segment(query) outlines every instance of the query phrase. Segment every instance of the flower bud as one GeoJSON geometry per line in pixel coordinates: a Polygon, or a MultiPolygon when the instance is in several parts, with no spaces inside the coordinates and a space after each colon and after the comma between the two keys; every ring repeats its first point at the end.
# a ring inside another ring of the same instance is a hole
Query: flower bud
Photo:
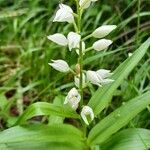
{"type": "Polygon", "coordinates": [[[112,43],[112,41],[110,40],[104,39],[103,39],[96,41],[93,45],[93,49],[97,51],[100,51],[105,49],[109,47],[112,43]]]}
{"type": "Polygon", "coordinates": [[[68,64],[66,64],[68,63],[63,60],[52,60],[53,63],[48,63],[48,64],[58,71],[63,72],[68,72],[70,69],[68,64]]]}
{"type": "Polygon", "coordinates": [[[91,70],[87,71],[86,76],[87,74],[87,80],[88,80],[93,84],[100,86],[103,86],[101,85],[112,83],[114,80],[107,78],[109,77],[113,74],[109,72],[111,71],[109,70],[101,69],[97,71],[89,71],[91,70]]]}
{"type": "Polygon", "coordinates": [[[95,30],[92,34],[93,37],[98,38],[102,38],[106,36],[115,29],[116,29],[117,26],[115,25],[104,25],[100,27],[95,30]]]}
{"type": "Polygon", "coordinates": [[[60,7],[58,11],[57,10],[56,15],[53,21],[54,22],[64,22],[73,23],[74,22],[73,9],[72,11],[71,7],[68,6],[63,4],[59,4],[59,8],[60,7]]]}
{"type": "Polygon", "coordinates": [[[69,92],[65,99],[64,104],[69,104],[72,109],[75,110],[77,109],[80,101],[81,97],[76,88],[72,88],[69,92]]]}
{"type": "Polygon", "coordinates": [[[70,32],[67,37],[68,41],[69,50],[71,51],[73,48],[77,48],[80,42],[81,38],[82,37],[78,34],[74,32],[70,32]]]}
{"type": "Polygon", "coordinates": [[[84,9],[88,8],[90,6],[91,2],[94,2],[98,0],[80,0],[79,3],[80,7],[84,9]]]}
{"type": "Polygon", "coordinates": [[[88,125],[89,125],[88,116],[90,117],[90,123],[94,118],[94,113],[91,107],[87,106],[85,106],[82,108],[81,115],[81,116],[84,122],[88,125]]]}
{"type": "Polygon", "coordinates": [[[64,35],[59,33],[58,33],[51,35],[47,36],[47,38],[57,44],[62,46],[66,46],[68,43],[68,41],[64,35]]]}
{"type": "Polygon", "coordinates": [[[113,73],[110,73],[110,70],[103,69],[99,69],[99,70],[95,72],[99,75],[97,76],[100,76],[101,79],[107,78],[111,76],[113,73]]]}
{"type": "Polygon", "coordinates": [[[98,77],[96,72],[94,71],[89,70],[89,71],[86,72],[87,80],[91,82],[91,83],[96,85],[101,86],[100,81],[100,79],[98,77]]]}

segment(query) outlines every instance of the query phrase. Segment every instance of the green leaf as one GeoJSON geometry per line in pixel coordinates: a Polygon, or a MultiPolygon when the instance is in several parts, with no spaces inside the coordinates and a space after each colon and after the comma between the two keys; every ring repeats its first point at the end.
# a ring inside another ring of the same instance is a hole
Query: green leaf
{"type": "Polygon", "coordinates": [[[115,150],[146,150],[150,149],[150,130],[142,129],[128,129],[124,130],[112,136],[110,139],[100,146],[101,148],[101,150],[110,150],[108,149],[115,150]]]}
{"type": "Polygon", "coordinates": [[[89,102],[88,105],[93,108],[95,115],[99,114],[108,104],[111,100],[112,97],[115,91],[121,83],[129,74],[132,70],[138,63],[142,58],[146,52],[150,44],[150,38],[148,38],[134,53],[133,55],[126,60],[115,70],[113,76],[112,74],[112,79],[116,80],[113,83],[99,88],[92,97],[89,102]]]}
{"type": "MultiPolygon", "coordinates": [[[[58,116],[54,115],[51,115],[48,120],[49,124],[54,124],[59,123],[57,124],[62,124],[65,118],[63,117],[58,116]]],[[[63,106],[64,104],[63,105],[64,96],[58,95],[60,96],[55,97],[54,101],[53,99],[53,104],[59,106],[63,106]]]]}
{"type": "Polygon", "coordinates": [[[61,124],[61,125],[56,124],[54,125],[49,125],[51,126],[43,125],[39,125],[21,126],[17,126],[6,130],[0,133],[0,149],[3,150],[59,150],[68,150],[72,149],[75,150],[80,149],[78,150],[83,150],[85,146],[83,142],[82,133],[76,128],[70,125],[65,125],[61,124]]]}
{"type": "Polygon", "coordinates": [[[79,118],[79,115],[74,111],[68,109],[68,108],[60,106],[56,106],[56,105],[44,102],[39,102],[35,103],[29,106],[22,115],[21,115],[16,123],[17,124],[21,124],[25,123],[25,121],[35,116],[46,115],[55,115],[63,117],[74,118],[79,118]]]}
{"type": "Polygon", "coordinates": [[[88,142],[93,145],[94,144],[99,144],[103,142],[107,139],[114,133],[118,131],[118,130],[124,126],[131,120],[140,112],[150,104],[150,92],[146,92],[146,93],[138,97],[133,99],[126,103],[124,105],[117,109],[105,118],[98,123],[90,132],[88,138],[88,142]]]}

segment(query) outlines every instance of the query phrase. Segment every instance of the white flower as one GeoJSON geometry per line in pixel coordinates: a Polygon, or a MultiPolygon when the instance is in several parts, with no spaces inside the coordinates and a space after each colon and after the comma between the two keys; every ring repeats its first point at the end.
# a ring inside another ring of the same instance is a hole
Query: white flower
{"type": "Polygon", "coordinates": [[[80,42],[81,38],[82,37],[78,34],[74,32],[70,32],[67,37],[68,41],[69,50],[71,51],[73,48],[77,48],[80,42]]]}
{"type": "Polygon", "coordinates": [[[100,78],[104,79],[111,76],[113,73],[110,73],[110,70],[103,69],[99,69],[99,70],[95,72],[100,76],[100,78]]]}
{"type": "Polygon", "coordinates": [[[112,43],[112,41],[110,40],[104,39],[103,39],[96,41],[93,45],[93,49],[97,51],[100,51],[105,49],[109,47],[112,43]]]}
{"type": "Polygon", "coordinates": [[[59,33],[58,33],[51,35],[47,36],[47,38],[57,44],[62,46],[66,46],[68,43],[68,41],[64,35],[59,33]]]}
{"type": "Polygon", "coordinates": [[[66,64],[68,63],[63,60],[52,60],[52,63],[48,63],[48,64],[58,71],[63,72],[68,72],[70,69],[68,64],[66,64]]]}
{"type": "Polygon", "coordinates": [[[74,22],[73,9],[72,11],[71,7],[68,6],[63,4],[59,4],[59,8],[60,7],[58,11],[57,10],[56,15],[53,21],[54,22],[64,22],[73,23],[74,22]]]}
{"type": "Polygon", "coordinates": [[[97,73],[94,71],[92,71],[90,70],[86,72],[87,80],[91,82],[91,83],[96,85],[101,86],[100,81],[101,81],[98,77],[97,73]]]}
{"type": "Polygon", "coordinates": [[[84,9],[88,8],[90,6],[91,2],[94,2],[98,0],[80,0],[79,3],[80,7],[84,9]]]}
{"type": "Polygon", "coordinates": [[[101,69],[97,71],[90,71],[92,70],[87,71],[86,76],[87,74],[87,80],[88,80],[93,84],[100,86],[103,86],[101,85],[112,83],[114,80],[107,78],[109,77],[113,74],[109,72],[111,71],[109,70],[101,69]]]}
{"type": "Polygon", "coordinates": [[[100,82],[102,85],[111,83],[115,80],[109,79],[107,78],[109,77],[114,73],[110,73],[110,70],[102,69],[98,69],[100,70],[96,71],[98,77],[101,81],[100,82]]]}
{"type": "Polygon", "coordinates": [[[93,37],[98,38],[102,38],[106,36],[115,29],[116,29],[117,26],[115,25],[104,25],[100,27],[95,30],[92,34],[93,37]]]}
{"type": "Polygon", "coordinates": [[[69,92],[65,99],[64,104],[69,104],[72,109],[75,110],[77,109],[80,101],[81,97],[76,88],[72,88],[69,92]]]}
{"type": "MultiPolygon", "coordinates": [[[[80,78],[79,80],[80,76],[80,73],[79,75],[74,77],[74,81],[77,88],[78,87],[79,89],[80,78]]],[[[82,77],[82,86],[83,88],[86,87],[86,83],[85,74],[83,72],[82,77]]]]}
{"type": "Polygon", "coordinates": [[[84,121],[88,126],[89,124],[89,122],[87,118],[89,116],[90,117],[90,121],[92,121],[94,118],[94,114],[92,108],[88,107],[90,106],[85,106],[82,108],[81,115],[81,116],[84,121]]]}

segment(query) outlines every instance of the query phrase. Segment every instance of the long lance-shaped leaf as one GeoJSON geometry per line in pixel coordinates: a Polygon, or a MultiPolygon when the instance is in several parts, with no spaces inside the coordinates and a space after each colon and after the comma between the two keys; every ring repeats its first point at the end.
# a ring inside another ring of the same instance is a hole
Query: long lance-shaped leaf
{"type": "Polygon", "coordinates": [[[88,138],[89,143],[94,144],[99,144],[103,142],[108,138],[114,133],[118,131],[118,130],[124,126],[131,120],[140,112],[150,104],[150,92],[146,92],[146,93],[138,97],[131,100],[119,108],[117,109],[105,118],[98,123],[90,132],[88,138]]]}
{"type": "Polygon", "coordinates": [[[4,131],[0,133],[0,149],[3,150],[59,150],[71,150],[69,149],[78,150],[76,149],[83,150],[85,147],[84,143],[84,139],[82,137],[82,133],[76,128],[70,125],[65,125],[61,124],[61,125],[56,124],[54,125],[37,125],[19,126],[13,127],[4,131]]]}
{"type": "Polygon", "coordinates": [[[110,138],[110,139],[100,146],[101,148],[101,150],[110,150],[108,149],[115,150],[146,150],[150,149],[150,130],[144,129],[126,129],[116,134],[110,138]]]}
{"type": "Polygon", "coordinates": [[[112,74],[112,79],[116,80],[111,84],[101,87],[96,91],[90,100],[88,104],[89,106],[93,108],[95,115],[96,115],[102,111],[108,104],[111,100],[112,96],[113,96],[114,92],[124,79],[125,78],[127,77],[132,70],[138,63],[142,58],[146,52],[150,44],[150,38],[148,38],[134,53],[133,55],[126,60],[115,70],[113,76],[112,74]]]}
{"type": "Polygon", "coordinates": [[[22,124],[26,122],[27,120],[35,116],[46,115],[54,115],[63,117],[74,118],[79,118],[79,115],[74,111],[72,111],[65,107],[60,106],[56,106],[56,105],[44,102],[39,102],[35,103],[28,107],[25,111],[19,118],[16,123],[17,124],[22,124]]]}

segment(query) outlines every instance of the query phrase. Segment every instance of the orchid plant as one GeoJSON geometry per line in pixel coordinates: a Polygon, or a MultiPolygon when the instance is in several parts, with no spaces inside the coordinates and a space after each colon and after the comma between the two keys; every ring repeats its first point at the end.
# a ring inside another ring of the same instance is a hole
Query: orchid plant
{"type": "Polygon", "coordinates": [[[150,44],[150,38],[145,41],[141,46],[122,63],[117,68],[112,74],[110,70],[100,68],[97,70],[85,70],[83,63],[86,53],[92,50],[97,51],[102,51],[107,49],[112,44],[111,40],[104,38],[109,34],[116,29],[117,25],[102,25],[90,34],[84,37],[82,35],[82,16],[84,12],[90,5],[99,0],[74,0],[76,6],[76,12],[73,11],[71,7],[65,4],[59,4],[59,8],[56,13],[53,22],[65,22],[70,24],[74,27],[74,31],[70,31],[67,36],[66,36],[61,33],[57,33],[47,36],[49,40],[59,45],[67,48],[70,52],[75,51],[78,58],[74,68],[70,67],[69,62],[60,59],[56,60],[52,60],[49,64],[54,69],[63,73],[72,73],[74,77],[74,87],[70,88],[68,94],[63,99],[63,103],[59,104],[62,98],[56,97],[53,103],[43,102],[36,102],[29,106],[18,118],[11,128],[0,132],[0,150],[27,150],[25,149],[34,150],[127,150],[125,149],[134,150],[146,150],[150,149],[150,130],[139,128],[135,128],[132,119],[145,108],[149,111],[150,97],[150,91],[146,92],[126,102],[105,117],[101,117],[102,111],[107,108],[116,90],[137,64],[142,58],[147,51],[150,44]],[[92,84],[98,87],[97,91],[91,94],[92,96],[87,103],[84,99],[85,99],[84,89],[89,87],[92,84]],[[41,122],[31,124],[26,121],[36,116],[44,116],[41,122]],[[96,41],[89,47],[85,46],[89,38],[94,38],[96,41]],[[130,122],[133,128],[121,129],[130,122]],[[65,118],[69,118],[70,120],[66,122],[65,118]],[[44,125],[45,121],[49,125],[44,125]]]}
{"type": "Polygon", "coordinates": [[[86,125],[90,125],[89,124],[94,118],[94,113],[91,107],[84,104],[84,89],[87,85],[88,87],[88,82],[89,82],[96,85],[101,87],[102,86],[106,84],[112,83],[114,80],[110,79],[111,75],[110,70],[102,69],[100,69],[96,71],[87,70],[87,71],[84,70],[83,61],[84,56],[87,52],[91,50],[100,51],[107,49],[112,43],[112,41],[108,39],[104,39],[104,37],[108,35],[111,32],[118,26],[114,25],[103,25],[99,27],[89,35],[85,36],[87,37],[82,37],[82,28],[81,23],[82,19],[82,15],[86,8],[90,6],[91,2],[94,2],[98,0],[81,0],[79,1],[75,0],[77,8],[77,12],[73,12],[72,8],[65,4],[59,4],[59,8],[54,18],[53,22],[67,22],[73,25],[75,31],[72,31],[68,33],[67,37],[60,33],[56,33],[52,35],[49,35],[47,38],[53,42],[61,46],[65,46],[68,47],[69,51],[75,50],[78,54],[78,58],[75,70],[71,69],[66,61],[62,60],[52,60],[52,62],[48,64],[55,69],[61,72],[66,73],[71,72],[75,76],[74,78],[75,86],[77,87],[73,87],[69,92],[65,99],[64,104],[68,104],[73,110],[77,110],[77,109],[81,110],[81,116],[86,125]],[[100,39],[94,43],[91,47],[86,48],[86,41],[90,38],[95,38],[100,39]]]}

